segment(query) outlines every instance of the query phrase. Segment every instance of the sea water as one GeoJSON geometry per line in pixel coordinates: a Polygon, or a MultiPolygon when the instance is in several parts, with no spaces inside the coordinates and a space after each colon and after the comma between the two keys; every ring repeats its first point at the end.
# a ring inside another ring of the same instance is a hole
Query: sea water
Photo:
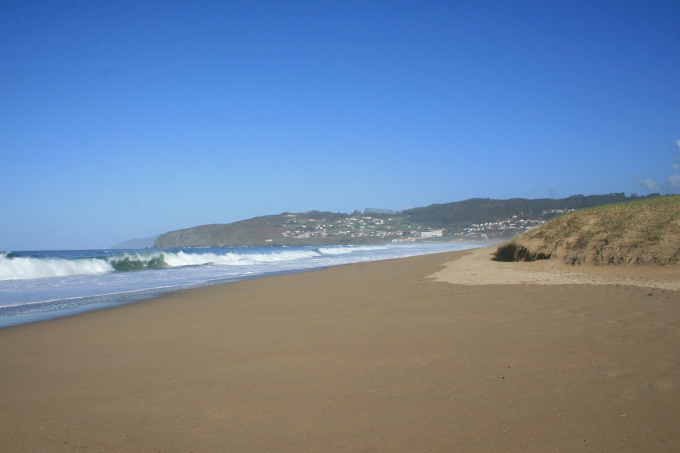
{"type": "Polygon", "coordinates": [[[213,285],[287,272],[297,272],[339,265],[475,248],[473,243],[443,243],[418,243],[358,246],[238,248],[163,249],[123,250],[0,252],[0,327],[4,327],[49,319],[141,300],[159,295],[165,292],[194,287],[213,285]]]}

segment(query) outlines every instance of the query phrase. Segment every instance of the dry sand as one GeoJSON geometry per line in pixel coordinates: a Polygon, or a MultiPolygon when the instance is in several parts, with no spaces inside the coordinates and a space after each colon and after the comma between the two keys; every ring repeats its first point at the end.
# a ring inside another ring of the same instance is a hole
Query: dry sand
{"type": "MultiPolygon", "coordinates": [[[[540,271],[520,264],[488,261],[489,248],[472,251],[343,266],[309,273],[278,276],[176,293],[164,298],[57,320],[0,330],[0,452],[215,452],[384,451],[496,452],[501,451],[680,452],[680,293],[672,288],[610,284],[530,284],[540,271]],[[453,285],[429,277],[455,281],[450,266],[474,267],[472,261],[486,254],[476,268],[492,281],[467,278],[453,285]],[[518,269],[529,269],[531,279],[510,277],[518,269]]],[[[630,271],[620,277],[649,282],[665,269],[630,271]]],[[[672,271],[659,282],[677,282],[672,271]]]]}
{"type": "Polygon", "coordinates": [[[525,284],[538,285],[575,284],[604,285],[623,285],[680,291],[680,265],[658,266],[609,266],[567,265],[557,259],[510,263],[493,261],[495,246],[473,250],[459,259],[447,263],[443,269],[432,276],[435,280],[455,284],[474,285],[525,284]]]}

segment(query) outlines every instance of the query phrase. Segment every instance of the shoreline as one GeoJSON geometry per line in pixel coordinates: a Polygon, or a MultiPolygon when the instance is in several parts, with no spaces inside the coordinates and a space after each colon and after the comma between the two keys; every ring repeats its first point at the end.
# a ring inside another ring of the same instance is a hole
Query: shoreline
{"type": "Polygon", "coordinates": [[[485,248],[339,266],[312,272],[288,274],[181,291],[136,303],[48,321],[0,329],[0,422],[3,426],[0,450],[7,451],[356,451],[676,451],[680,446],[680,365],[677,352],[680,341],[680,294],[676,290],[615,284],[453,284],[435,280],[434,276],[484,253],[485,248]]]}
{"type": "Polygon", "coordinates": [[[321,266],[323,267],[275,271],[265,273],[257,275],[218,279],[192,284],[135,290],[118,293],[102,294],[94,296],[81,296],[68,298],[8,305],[0,307],[0,311],[26,307],[30,309],[32,306],[67,304],[77,301],[88,300],[95,298],[110,298],[110,301],[89,303],[69,309],[60,309],[41,311],[34,313],[29,312],[6,316],[8,320],[5,324],[0,317],[0,330],[7,328],[49,321],[76,316],[95,311],[112,309],[160,298],[175,293],[203,288],[228,285],[236,282],[289,274],[319,271],[331,266],[321,266]],[[11,318],[29,318],[25,321],[16,321],[11,318]]]}
{"type": "Polygon", "coordinates": [[[276,248],[272,251],[261,248],[235,251],[231,249],[206,249],[198,252],[186,250],[157,250],[152,253],[93,251],[63,251],[52,254],[17,255],[3,262],[0,272],[6,278],[0,282],[0,300],[13,303],[0,304],[0,328],[58,318],[162,296],[165,293],[206,286],[226,284],[245,279],[265,277],[282,273],[316,270],[331,266],[405,256],[457,250],[476,244],[450,243],[441,245],[423,244],[415,246],[296,248],[276,248]],[[112,269],[106,272],[90,272],[102,266],[112,269]],[[61,276],[50,274],[60,272],[66,274],[61,276]]]}

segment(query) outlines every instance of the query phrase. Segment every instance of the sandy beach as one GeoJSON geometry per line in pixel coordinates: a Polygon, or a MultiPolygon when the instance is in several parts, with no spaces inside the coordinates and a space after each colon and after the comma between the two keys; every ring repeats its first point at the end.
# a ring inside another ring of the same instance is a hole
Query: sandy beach
{"type": "Polygon", "coordinates": [[[473,250],[342,266],[313,272],[276,276],[175,293],[158,299],[35,324],[0,329],[0,451],[7,452],[370,452],[558,452],[680,452],[680,268],[605,268],[567,267],[554,262],[504,263],[490,261],[491,248],[473,250]]]}

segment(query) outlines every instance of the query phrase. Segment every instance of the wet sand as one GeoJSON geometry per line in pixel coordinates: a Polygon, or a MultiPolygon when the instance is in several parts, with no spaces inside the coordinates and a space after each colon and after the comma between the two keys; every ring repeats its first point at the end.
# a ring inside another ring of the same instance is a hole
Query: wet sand
{"type": "Polygon", "coordinates": [[[513,451],[680,452],[680,297],[678,268],[632,269],[562,269],[554,263],[497,263],[489,260],[490,249],[475,250],[336,267],[314,272],[277,276],[181,292],[150,301],[35,324],[0,329],[0,451],[17,452],[158,452],[441,451],[480,452],[513,451]],[[561,275],[576,270],[581,281],[561,275]]]}

